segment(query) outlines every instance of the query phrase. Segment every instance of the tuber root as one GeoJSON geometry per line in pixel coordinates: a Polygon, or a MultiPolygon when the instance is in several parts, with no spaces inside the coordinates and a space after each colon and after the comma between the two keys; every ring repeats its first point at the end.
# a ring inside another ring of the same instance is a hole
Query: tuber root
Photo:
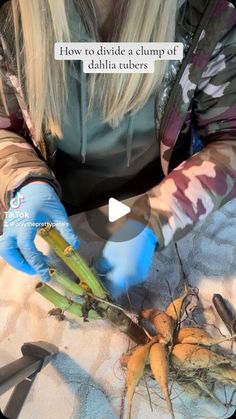
{"type": "Polygon", "coordinates": [[[166,307],[165,313],[169,315],[174,321],[178,322],[180,319],[181,315],[181,311],[183,303],[188,294],[188,291],[186,286],[186,289],[183,295],[177,299],[173,300],[167,308],[166,307]]]}
{"type": "Polygon", "coordinates": [[[130,419],[131,415],[132,401],[135,389],[138,383],[143,375],[146,362],[152,342],[150,342],[145,345],[136,347],[132,354],[129,358],[127,364],[127,397],[128,395],[127,402],[127,419],[130,419]]]}
{"type": "Polygon", "coordinates": [[[213,351],[193,344],[189,344],[185,343],[186,344],[178,344],[173,347],[171,355],[171,359],[174,367],[176,368],[187,369],[192,370],[190,369],[209,368],[213,368],[221,364],[235,364],[235,361],[232,359],[223,355],[216,353],[213,351]]]}
{"type": "Polygon", "coordinates": [[[147,309],[142,312],[143,317],[151,321],[155,327],[156,331],[159,336],[159,342],[166,344],[172,344],[173,340],[173,335],[175,326],[175,322],[169,315],[164,312],[157,309],[147,309]]]}
{"type": "Polygon", "coordinates": [[[172,418],[174,419],[174,414],[172,404],[170,398],[168,387],[169,362],[168,361],[168,352],[166,346],[159,342],[152,345],[150,351],[150,366],[154,376],[159,385],[168,405],[169,410],[172,418]]]}

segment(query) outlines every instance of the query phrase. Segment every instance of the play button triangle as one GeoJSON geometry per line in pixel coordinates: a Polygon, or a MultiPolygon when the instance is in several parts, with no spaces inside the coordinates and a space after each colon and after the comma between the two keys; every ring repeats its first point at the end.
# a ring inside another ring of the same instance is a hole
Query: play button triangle
{"type": "Polygon", "coordinates": [[[131,212],[131,211],[130,207],[119,201],[114,198],[110,198],[109,200],[108,211],[108,218],[110,222],[114,222],[119,219],[131,212]]]}

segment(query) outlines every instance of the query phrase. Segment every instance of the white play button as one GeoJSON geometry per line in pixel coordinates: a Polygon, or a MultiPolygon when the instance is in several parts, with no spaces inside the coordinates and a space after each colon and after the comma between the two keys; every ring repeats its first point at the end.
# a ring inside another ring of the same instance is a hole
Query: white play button
{"type": "Polygon", "coordinates": [[[119,219],[131,212],[131,211],[130,207],[119,201],[113,198],[111,198],[109,199],[108,212],[108,218],[110,222],[114,222],[119,219]]]}

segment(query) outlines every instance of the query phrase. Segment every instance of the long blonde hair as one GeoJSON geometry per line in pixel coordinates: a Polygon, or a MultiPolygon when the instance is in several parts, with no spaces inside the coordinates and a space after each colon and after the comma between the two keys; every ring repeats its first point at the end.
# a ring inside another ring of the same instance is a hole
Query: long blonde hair
{"type": "MultiPolygon", "coordinates": [[[[40,138],[44,130],[51,131],[54,135],[61,136],[60,122],[65,109],[67,98],[67,62],[54,60],[53,48],[55,42],[70,42],[70,31],[66,8],[71,0],[12,0],[12,20],[14,25],[15,39],[15,50],[17,61],[18,74],[21,84],[25,91],[30,115],[33,123],[36,140],[40,138]]],[[[114,26],[109,41],[118,42],[170,42],[174,40],[176,13],[178,0],[117,0],[114,12],[114,26]]],[[[93,102],[95,95],[100,104],[103,114],[104,120],[112,124],[119,122],[127,112],[135,111],[142,107],[149,97],[162,81],[166,66],[166,61],[157,61],[154,74],[108,74],[90,75],[90,90],[89,94],[90,106],[93,102]]],[[[96,9],[94,0],[76,0],[79,11],[86,28],[93,36],[97,36],[97,27],[96,9]]]]}

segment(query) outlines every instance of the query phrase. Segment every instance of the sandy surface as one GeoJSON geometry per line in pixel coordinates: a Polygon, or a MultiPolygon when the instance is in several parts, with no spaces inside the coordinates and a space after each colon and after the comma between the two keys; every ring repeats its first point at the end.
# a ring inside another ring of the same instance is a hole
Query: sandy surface
{"type": "MultiPolygon", "coordinates": [[[[14,270],[1,260],[0,265],[0,366],[7,364],[20,356],[20,347],[24,342],[42,340],[53,343],[58,346],[61,353],[38,375],[19,419],[113,419],[119,417],[122,391],[124,391],[124,373],[119,365],[119,356],[129,348],[129,339],[104,321],[100,321],[85,323],[70,316],[61,323],[47,314],[51,306],[33,290],[40,278],[27,276],[14,270]]],[[[203,321],[218,326],[223,333],[229,334],[216,314],[211,303],[212,295],[216,292],[229,299],[236,309],[236,201],[233,201],[197,227],[194,231],[178,243],[179,251],[189,282],[200,289],[200,298],[204,311],[203,321]]],[[[150,276],[145,288],[138,290],[130,296],[130,303],[132,307],[152,301],[162,308],[170,301],[167,280],[174,295],[177,295],[182,274],[174,246],[171,245],[156,257],[150,276]]],[[[222,405],[213,403],[209,399],[192,401],[175,385],[172,391],[172,396],[177,419],[227,418],[231,416],[234,409],[228,410],[222,405]]],[[[159,396],[158,386],[149,383],[153,409],[152,413],[150,406],[145,385],[141,383],[134,398],[132,419],[168,419],[169,415],[165,405],[159,396]]],[[[99,253],[104,242],[91,232],[83,215],[72,217],[72,221],[78,231],[82,240],[81,252],[90,263],[99,253]]],[[[9,393],[0,398],[0,407],[4,409],[9,393]]],[[[224,402],[225,398],[223,388],[219,388],[219,396],[224,402]]],[[[39,247],[47,252],[47,246],[40,240],[39,247]]],[[[208,326],[210,332],[215,333],[214,327],[208,326]]],[[[232,391],[227,388],[228,400],[232,391]]]]}

